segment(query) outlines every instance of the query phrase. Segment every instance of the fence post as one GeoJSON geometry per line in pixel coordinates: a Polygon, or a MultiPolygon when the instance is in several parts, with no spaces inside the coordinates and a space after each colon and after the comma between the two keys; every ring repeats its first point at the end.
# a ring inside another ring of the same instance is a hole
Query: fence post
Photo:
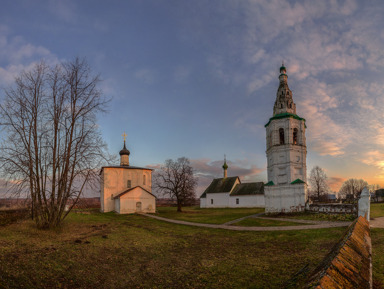
{"type": "Polygon", "coordinates": [[[362,192],[358,201],[358,216],[361,216],[367,219],[368,222],[370,219],[370,195],[369,191],[367,187],[365,187],[362,192]]]}

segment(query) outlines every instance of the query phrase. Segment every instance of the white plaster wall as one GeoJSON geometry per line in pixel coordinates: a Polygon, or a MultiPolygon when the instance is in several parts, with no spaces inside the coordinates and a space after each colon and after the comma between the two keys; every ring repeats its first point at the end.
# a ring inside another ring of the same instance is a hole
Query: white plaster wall
{"type": "Polygon", "coordinates": [[[304,121],[291,118],[280,119],[272,120],[266,129],[267,157],[267,167],[268,181],[273,181],[276,186],[278,184],[282,185],[289,184],[298,178],[306,182],[306,149],[305,126],[304,121]],[[285,145],[280,145],[279,129],[284,128],[285,145]],[[298,130],[298,144],[293,144],[293,131],[296,127],[298,130]]]}
{"type": "Polygon", "coordinates": [[[151,193],[152,185],[152,171],[148,169],[137,169],[115,168],[110,168],[106,167],[108,168],[103,168],[101,184],[102,184],[101,193],[101,211],[106,212],[115,211],[115,203],[113,197],[127,188],[127,181],[131,179],[131,187],[140,186],[147,190],[151,193]],[[146,181],[144,185],[144,180],[143,175],[146,175],[146,181]]]}
{"type": "Polygon", "coordinates": [[[136,188],[131,191],[123,195],[119,199],[115,199],[121,204],[116,208],[116,212],[121,214],[136,213],[137,203],[141,201],[141,212],[146,213],[155,213],[156,209],[156,198],[144,190],[140,188],[136,188]]]}
{"type": "Polygon", "coordinates": [[[207,194],[206,197],[206,208],[220,208],[229,207],[229,193],[214,193],[212,194],[207,194]],[[213,200],[213,204],[211,204],[211,199],[213,200]]]}
{"type": "Polygon", "coordinates": [[[264,194],[259,194],[261,195],[253,195],[235,196],[231,196],[229,202],[229,207],[234,207],[232,208],[241,207],[259,207],[264,208],[265,206],[265,199],[264,194]],[[239,199],[239,204],[236,204],[236,199],[239,199]]]}
{"type": "Polygon", "coordinates": [[[307,188],[306,184],[293,184],[295,185],[288,184],[290,185],[274,186],[265,186],[265,212],[268,213],[300,212],[305,210],[305,208],[307,197],[307,188]]]}
{"type": "Polygon", "coordinates": [[[206,208],[206,204],[207,198],[200,198],[200,208],[206,208]]]}

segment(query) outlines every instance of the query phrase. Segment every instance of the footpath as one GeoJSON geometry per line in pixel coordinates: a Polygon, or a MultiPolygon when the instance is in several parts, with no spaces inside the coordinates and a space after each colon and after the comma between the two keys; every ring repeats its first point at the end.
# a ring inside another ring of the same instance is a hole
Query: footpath
{"type": "Polygon", "coordinates": [[[370,227],[373,228],[384,228],[384,217],[380,217],[372,219],[368,222],[370,223],[370,227]]]}
{"type": "MultiPolygon", "coordinates": [[[[306,224],[307,225],[287,226],[253,227],[247,227],[231,225],[249,217],[258,218],[262,214],[251,215],[222,224],[211,224],[197,223],[185,221],[170,219],[157,216],[149,214],[141,214],[144,216],[163,221],[178,224],[192,226],[210,228],[231,230],[238,231],[279,231],[300,230],[317,229],[339,227],[344,227],[349,226],[352,222],[338,222],[316,221],[303,220],[291,219],[286,219],[280,218],[277,220],[283,221],[287,221],[306,224]]],[[[262,219],[269,219],[276,220],[276,218],[272,218],[262,217],[262,219]]]]}

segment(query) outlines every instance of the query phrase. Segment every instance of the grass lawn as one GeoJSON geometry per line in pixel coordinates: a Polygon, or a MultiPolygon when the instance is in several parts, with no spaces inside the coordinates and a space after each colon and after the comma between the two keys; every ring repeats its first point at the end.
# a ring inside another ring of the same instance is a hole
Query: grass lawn
{"type": "Polygon", "coordinates": [[[157,207],[157,214],[158,216],[167,218],[193,222],[200,223],[217,224],[221,224],[243,217],[264,212],[264,208],[205,208],[201,209],[198,207],[183,207],[183,212],[178,213],[176,207],[157,207]]]}
{"type": "Polygon", "coordinates": [[[238,226],[248,226],[246,227],[252,226],[259,227],[278,226],[288,226],[307,225],[311,225],[309,224],[305,224],[293,222],[281,221],[277,219],[278,220],[272,220],[253,218],[247,218],[231,225],[238,226]]]}
{"type": "Polygon", "coordinates": [[[384,215],[384,203],[371,203],[370,208],[370,214],[371,218],[383,217],[384,215]]]}
{"type": "MultiPolygon", "coordinates": [[[[117,215],[113,213],[101,214],[95,210],[88,214],[71,213],[62,228],[52,231],[37,230],[29,219],[0,228],[0,288],[232,288],[280,288],[295,273],[309,263],[311,271],[330,250],[344,232],[346,228],[337,228],[297,231],[263,232],[243,232],[178,225],[168,223],[136,215],[117,215]]],[[[222,220],[219,216],[216,221],[222,220]]]]}
{"type": "Polygon", "coordinates": [[[374,283],[380,283],[381,287],[376,287],[379,288],[384,288],[384,229],[374,228],[371,229],[372,249],[372,253],[373,273],[373,277],[374,283]]]}

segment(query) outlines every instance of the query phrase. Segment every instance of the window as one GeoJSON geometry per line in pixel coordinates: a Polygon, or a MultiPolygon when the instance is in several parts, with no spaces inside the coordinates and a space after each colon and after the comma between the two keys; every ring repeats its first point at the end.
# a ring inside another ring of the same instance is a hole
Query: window
{"type": "Polygon", "coordinates": [[[213,199],[211,199],[211,204],[213,204],[213,199]]]}
{"type": "Polygon", "coordinates": [[[282,128],[280,128],[279,131],[280,145],[284,145],[285,144],[284,137],[284,129],[282,128]]]}
{"type": "Polygon", "coordinates": [[[131,180],[127,180],[127,188],[131,188],[131,180]]]}
{"type": "Polygon", "coordinates": [[[281,102],[280,108],[283,108],[283,104],[281,102]]]}
{"type": "Polygon", "coordinates": [[[295,144],[295,146],[298,142],[298,129],[296,128],[294,128],[293,133],[293,144],[295,144]]]}
{"type": "Polygon", "coordinates": [[[238,206],[239,202],[239,199],[237,197],[236,199],[236,203],[238,206]]]}
{"type": "Polygon", "coordinates": [[[143,185],[146,185],[146,175],[143,175],[143,185]]]}

